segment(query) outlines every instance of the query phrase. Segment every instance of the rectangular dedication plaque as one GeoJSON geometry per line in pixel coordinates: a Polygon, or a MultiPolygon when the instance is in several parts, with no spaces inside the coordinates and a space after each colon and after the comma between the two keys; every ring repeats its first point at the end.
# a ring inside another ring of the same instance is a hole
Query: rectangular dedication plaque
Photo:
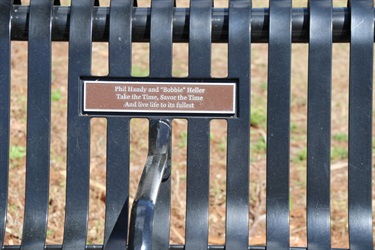
{"type": "Polygon", "coordinates": [[[186,113],[225,114],[230,115],[235,114],[236,106],[236,82],[209,83],[195,82],[161,82],[115,81],[103,81],[83,80],[84,89],[83,112],[119,112],[142,113],[186,113]]]}

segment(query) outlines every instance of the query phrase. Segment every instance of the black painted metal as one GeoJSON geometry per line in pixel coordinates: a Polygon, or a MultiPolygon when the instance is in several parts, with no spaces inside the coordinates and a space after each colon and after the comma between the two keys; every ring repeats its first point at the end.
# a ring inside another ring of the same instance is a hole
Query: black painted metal
{"type": "Polygon", "coordinates": [[[250,113],[250,48],[251,36],[250,32],[251,8],[251,1],[243,0],[233,0],[229,2],[229,32],[228,55],[228,78],[239,78],[239,106],[238,119],[228,119],[227,151],[226,208],[226,250],[246,249],[248,245],[248,239],[249,225],[248,221],[249,207],[249,165],[250,113]]]}
{"type": "MultiPolygon", "coordinates": [[[[154,229],[154,221],[158,215],[155,209],[155,205],[157,206],[157,200],[161,198],[170,202],[170,199],[165,199],[162,194],[159,194],[159,190],[163,188],[162,183],[164,174],[168,167],[170,167],[171,138],[172,134],[170,121],[166,119],[161,120],[153,119],[150,121],[149,140],[149,148],[147,161],[142,174],[132,208],[129,232],[129,250],[140,250],[163,249],[168,249],[169,245],[169,232],[165,241],[164,237],[160,238],[154,239],[153,234],[155,233],[159,235],[160,232],[155,232],[159,229],[165,231],[169,231],[169,223],[165,222],[168,226],[167,228],[158,226],[154,229]]],[[[167,204],[163,203],[163,208],[168,209],[171,207],[167,204]]],[[[165,214],[169,217],[169,213],[163,213],[161,217],[165,214]]],[[[155,222],[155,226],[159,223],[155,222]]]]}
{"type": "MultiPolygon", "coordinates": [[[[128,228],[129,194],[129,175],[130,131],[130,119],[120,117],[112,118],[107,118],[107,157],[106,180],[106,218],[104,242],[105,249],[125,249],[127,244],[128,228]]],[[[132,9],[134,4],[134,0],[111,0],[109,51],[109,76],[120,76],[131,77],[131,31],[132,9]]]]}
{"type": "MultiPolygon", "coordinates": [[[[208,243],[208,218],[209,196],[209,166],[210,160],[209,155],[210,141],[210,119],[201,118],[195,119],[188,119],[187,158],[187,185],[186,208],[186,233],[185,238],[186,250],[200,250],[207,249],[208,243]]],[[[201,0],[192,0],[190,3],[190,15],[189,58],[189,77],[204,78],[209,78],[211,73],[211,24],[212,4],[212,0],[199,1],[201,0]]]]}
{"type": "Polygon", "coordinates": [[[349,237],[350,249],[354,250],[367,249],[373,249],[372,216],[372,107],[373,103],[372,99],[373,91],[373,68],[374,24],[372,20],[373,16],[373,0],[358,0],[349,2],[351,9],[351,27],[349,93],[349,122],[348,189],[349,237]]]}
{"type": "MultiPolygon", "coordinates": [[[[350,14],[348,8],[334,8],[333,13],[333,42],[349,42],[350,38],[350,14]]],[[[150,8],[135,8],[133,15],[133,41],[138,42],[149,42],[150,36],[150,8]]],[[[269,16],[268,9],[258,9],[254,8],[252,11],[252,18],[251,22],[252,30],[252,43],[264,43],[268,42],[269,16]]],[[[308,42],[309,26],[308,8],[293,8],[292,23],[292,42],[308,42]]],[[[65,6],[54,7],[53,18],[53,28],[52,39],[55,41],[68,41],[69,37],[69,18],[70,8],[65,6]]],[[[228,36],[228,9],[214,8],[212,15],[212,42],[227,42],[228,36]]],[[[109,33],[109,9],[105,7],[96,8],[93,17],[93,41],[108,41],[109,33]]],[[[24,6],[16,6],[13,12],[12,27],[12,40],[27,40],[28,33],[26,22],[27,24],[28,7],[24,6]]],[[[189,26],[189,9],[185,8],[176,8],[174,20],[173,38],[174,42],[188,42],[189,26]]]]}
{"type": "MultiPolygon", "coordinates": [[[[209,141],[211,117],[188,117],[188,131],[186,229],[185,245],[169,246],[171,185],[170,180],[170,150],[164,152],[169,158],[162,160],[167,173],[163,176],[159,171],[157,184],[161,187],[150,189],[157,204],[136,200],[135,210],[139,212],[142,204],[152,210],[140,217],[133,216],[133,221],[145,223],[145,227],[130,231],[130,249],[142,248],[142,244],[132,244],[139,239],[147,239],[146,249],[249,249],[264,250],[262,246],[248,246],[250,103],[250,42],[269,42],[268,116],[267,147],[267,249],[307,249],[289,246],[289,162],[290,68],[291,42],[309,42],[308,137],[307,169],[308,173],[307,204],[308,249],[327,249],[331,249],[330,220],[330,145],[332,43],[351,41],[350,67],[349,144],[349,223],[350,249],[373,249],[372,222],[372,144],[372,93],[374,26],[374,8],[372,0],[352,0],[348,8],[332,8],[332,1],[309,0],[309,8],[291,10],[291,0],[270,0],[270,14],[267,9],[251,9],[251,0],[230,0],[228,9],[213,9],[211,0],[192,0],[190,9],[174,7],[174,0],[153,0],[151,8],[134,8],[132,0],[111,0],[111,8],[99,7],[99,0],[73,0],[72,7],[57,7],[58,1],[31,0],[31,7],[17,6],[21,1],[14,1],[13,10],[10,1],[0,0],[0,228],[0,250],[21,249],[126,249],[128,228],[129,170],[129,117],[108,116],[106,221],[103,245],[86,245],[89,185],[90,118],[80,115],[81,92],[78,78],[91,75],[91,40],[102,41],[109,40],[109,57],[110,77],[131,77],[131,41],[150,42],[150,78],[172,79],[172,42],[189,41],[189,79],[211,79],[211,42],[228,42],[228,79],[238,79],[236,118],[226,118],[228,126],[226,208],[226,246],[208,246],[209,166],[209,141]],[[15,40],[29,40],[27,162],[26,201],[22,246],[3,246],[5,230],[8,184],[10,93],[10,36],[15,40]],[[62,246],[45,246],[48,204],[51,59],[51,40],[70,41],[68,121],[67,203],[64,241],[62,246]]],[[[152,143],[152,138],[157,138],[153,130],[160,120],[167,121],[170,135],[170,123],[174,114],[169,117],[146,116],[150,121],[150,151],[165,149],[152,143]]],[[[147,181],[140,184],[140,195],[147,185],[147,181]]]]}
{"type": "MultiPolygon", "coordinates": [[[[150,77],[155,78],[168,78],[172,77],[172,53],[173,49],[172,45],[173,23],[173,17],[175,4],[175,0],[152,0],[151,5],[151,23],[150,46],[150,77]]],[[[155,208],[154,227],[152,238],[152,249],[165,249],[169,247],[170,229],[170,219],[171,197],[171,179],[167,178],[171,172],[171,140],[169,140],[167,165],[164,174],[164,180],[161,184],[159,193],[155,208]]],[[[150,121],[150,126],[155,122],[152,118],[150,121]]]]}
{"type": "Polygon", "coordinates": [[[89,197],[90,157],[90,118],[79,116],[80,100],[79,77],[91,75],[91,36],[92,32],[91,28],[92,24],[91,20],[94,2],[91,0],[72,0],[72,12],[70,18],[70,22],[71,28],[70,32],[69,55],[68,100],[68,126],[67,163],[66,206],[64,236],[63,247],[64,250],[79,250],[84,249],[86,244],[89,197]]]}
{"type": "Polygon", "coordinates": [[[330,169],[331,103],[332,49],[332,1],[309,0],[310,16],[309,66],[308,85],[308,119],[307,142],[307,224],[308,248],[314,250],[331,249],[330,204],[330,169]]]}
{"type": "Polygon", "coordinates": [[[173,0],[152,0],[151,17],[150,54],[150,77],[161,77],[168,78],[172,76],[172,39],[173,25],[172,27],[173,19],[173,0]]]}
{"type": "Polygon", "coordinates": [[[0,52],[1,56],[0,63],[0,91],[1,95],[0,100],[0,250],[3,246],[5,233],[7,212],[8,194],[9,157],[9,150],[10,128],[10,74],[11,62],[10,31],[9,27],[11,20],[11,1],[7,0],[0,0],[0,52]]]}
{"type": "Polygon", "coordinates": [[[291,26],[292,0],[270,0],[270,23],[268,65],[267,134],[267,171],[266,226],[267,250],[278,250],[289,249],[289,181],[290,137],[290,91],[291,69],[291,26]]]}
{"type": "Polygon", "coordinates": [[[51,105],[51,20],[52,6],[53,2],[41,0],[32,0],[30,7],[30,16],[29,29],[30,33],[28,45],[28,88],[27,133],[26,183],[25,210],[22,243],[22,249],[29,250],[44,249],[45,240],[47,231],[47,222],[49,202],[49,179],[50,157],[50,127],[51,105]]]}
{"type": "MultiPolygon", "coordinates": [[[[83,249],[88,250],[103,250],[102,246],[100,245],[90,245],[83,249]]],[[[208,246],[207,250],[225,250],[225,246],[221,245],[216,245],[212,246],[208,246]]],[[[166,249],[172,250],[184,250],[185,245],[172,245],[166,249]]],[[[45,250],[62,250],[62,246],[60,245],[55,245],[51,246],[46,246],[45,250]]],[[[245,249],[249,250],[266,250],[266,247],[258,246],[250,246],[245,249]]],[[[20,250],[20,246],[6,246],[3,250],[20,250]]],[[[287,250],[308,250],[307,248],[303,247],[291,247],[291,248],[287,250]]],[[[336,248],[332,248],[332,250],[347,250],[349,249],[336,248]]]]}

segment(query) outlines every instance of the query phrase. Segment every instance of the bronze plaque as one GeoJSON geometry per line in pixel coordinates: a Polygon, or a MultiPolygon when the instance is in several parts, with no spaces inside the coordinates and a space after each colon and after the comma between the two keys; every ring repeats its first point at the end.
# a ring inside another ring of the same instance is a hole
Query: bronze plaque
{"type": "Polygon", "coordinates": [[[84,85],[83,112],[120,112],[143,113],[193,113],[216,114],[235,114],[236,104],[236,82],[213,83],[195,82],[147,82],[125,81],[91,81],[87,80],[82,82],[84,85]]]}

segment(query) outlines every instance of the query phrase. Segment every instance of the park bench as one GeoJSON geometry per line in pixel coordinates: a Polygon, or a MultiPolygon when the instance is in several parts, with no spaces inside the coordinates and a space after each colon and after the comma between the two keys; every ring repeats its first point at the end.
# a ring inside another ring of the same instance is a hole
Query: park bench
{"type": "Polygon", "coordinates": [[[348,181],[348,207],[349,245],[352,250],[373,249],[372,199],[372,94],[374,26],[374,8],[372,0],[349,0],[347,8],[333,8],[331,1],[310,0],[308,8],[292,9],[292,0],[270,0],[270,9],[254,9],[249,0],[230,0],[228,9],[216,9],[211,0],[191,0],[189,8],[177,8],[173,0],[153,0],[150,8],[139,8],[135,0],[112,0],[109,7],[100,7],[98,0],[72,0],[71,6],[60,6],[59,1],[33,0],[26,7],[18,0],[0,0],[0,250],[64,249],[69,250],[96,249],[182,249],[188,250],[219,249],[235,250],[246,249],[268,250],[303,249],[316,250],[331,249],[330,202],[331,75],[332,65],[332,43],[341,42],[350,43],[349,134],[348,181]],[[309,43],[307,158],[307,247],[293,248],[290,243],[289,211],[290,115],[291,43],[309,43]],[[28,42],[28,84],[26,186],[23,232],[21,246],[4,245],[4,238],[6,225],[9,163],[10,111],[11,40],[28,42]],[[269,43],[268,68],[266,246],[249,246],[249,154],[250,132],[250,67],[251,43],[269,43]],[[66,205],[63,244],[58,246],[46,245],[49,190],[51,103],[51,41],[69,41],[68,118],[66,205]],[[227,120],[226,207],[225,245],[208,245],[209,168],[209,124],[212,119],[227,120]],[[107,167],[105,232],[103,245],[87,245],[90,162],[90,120],[94,117],[107,118],[107,167]],[[171,169],[171,121],[176,118],[183,118],[188,120],[187,153],[186,232],[184,245],[170,245],[171,169]],[[149,118],[149,154],[132,209],[129,208],[129,128],[130,118],[149,118]],[[131,42],[146,42],[150,44],[150,76],[138,78],[131,75],[131,42]],[[109,75],[105,77],[91,76],[91,46],[94,41],[109,43],[109,75]],[[174,42],[189,42],[189,73],[187,78],[172,78],[172,46],[174,42]],[[228,78],[211,78],[211,43],[228,43],[228,78]]]}

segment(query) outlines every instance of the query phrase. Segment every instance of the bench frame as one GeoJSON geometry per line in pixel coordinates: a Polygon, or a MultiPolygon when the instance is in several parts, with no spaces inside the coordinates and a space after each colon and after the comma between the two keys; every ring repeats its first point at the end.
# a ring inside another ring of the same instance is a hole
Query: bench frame
{"type": "MultiPolygon", "coordinates": [[[[292,42],[309,42],[307,181],[307,219],[308,249],[331,249],[330,218],[330,145],[332,42],[350,42],[349,137],[349,227],[350,249],[373,249],[372,216],[372,99],[374,20],[373,0],[350,0],[347,9],[333,9],[331,1],[310,0],[308,9],[292,9],[292,0],[270,0],[270,10],[253,10],[249,0],[230,0],[228,9],[215,11],[211,0],[191,0],[189,9],[176,8],[173,0],[153,0],[151,8],[138,8],[134,0],[112,0],[110,8],[98,7],[99,1],[87,0],[73,0],[71,7],[58,7],[60,1],[31,0],[30,7],[18,6],[20,1],[0,0],[0,193],[0,250],[17,249],[29,250],[42,249],[127,249],[141,249],[136,228],[131,231],[128,241],[129,145],[129,125],[131,117],[148,117],[152,125],[178,117],[188,119],[187,189],[186,214],[186,241],[184,246],[169,246],[170,198],[171,183],[165,171],[169,167],[163,162],[164,181],[157,183],[160,187],[152,212],[153,234],[140,230],[150,249],[183,249],[187,250],[206,249],[265,249],[265,247],[248,246],[250,105],[250,46],[252,41],[269,43],[268,82],[267,147],[267,249],[306,249],[289,247],[289,169],[291,48],[292,42]],[[131,77],[131,44],[135,41],[150,41],[150,79],[172,79],[172,43],[189,41],[189,73],[187,79],[211,80],[211,42],[228,42],[228,79],[238,79],[236,116],[225,118],[228,128],[226,194],[226,246],[208,246],[209,166],[209,123],[215,116],[200,116],[173,114],[124,114],[107,116],[107,182],[105,238],[103,246],[86,246],[90,165],[90,119],[95,116],[83,116],[81,110],[81,93],[79,78],[91,76],[91,47],[93,40],[109,42],[109,77],[131,77]],[[8,186],[10,119],[10,40],[27,40],[29,48],[27,133],[26,194],[22,246],[4,246],[8,186]],[[63,246],[45,246],[49,193],[49,151],[51,112],[51,42],[53,41],[69,40],[68,119],[66,213],[63,246]]],[[[130,228],[138,225],[134,216],[130,228]]]]}

